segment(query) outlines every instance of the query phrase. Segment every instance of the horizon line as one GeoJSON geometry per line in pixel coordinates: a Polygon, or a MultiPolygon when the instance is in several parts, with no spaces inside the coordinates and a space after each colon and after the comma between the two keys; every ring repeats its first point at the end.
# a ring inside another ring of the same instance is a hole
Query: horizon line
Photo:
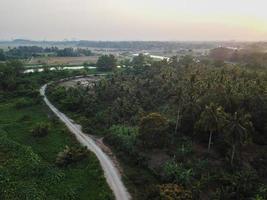
{"type": "Polygon", "coordinates": [[[15,42],[21,40],[21,41],[36,42],[80,42],[84,41],[89,42],[233,42],[240,43],[244,42],[248,43],[253,42],[251,43],[260,42],[267,42],[267,40],[237,40],[233,39],[209,40],[199,40],[195,39],[187,40],[107,40],[81,39],[67,39],[51,40],[27,39],[18,38],[14,39],[0,39],[0,42],[15,42]]]}

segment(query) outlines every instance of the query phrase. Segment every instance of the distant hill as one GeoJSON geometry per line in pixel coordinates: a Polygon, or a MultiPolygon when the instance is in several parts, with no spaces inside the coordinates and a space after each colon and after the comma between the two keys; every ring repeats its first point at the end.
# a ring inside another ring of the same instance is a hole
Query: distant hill
{"type": "Polygon", "coordinates": [[[171,50],[194,49],[213,49],[219,47],[230,47],[241,48],[252,45],[258,48],[262,48],[267,49],[267,43],[261,42],[246,42],[224,41],[197,41],[199,42],[193,41],[94,41],[84,40],[74,41],[70,40],[58,41],[38,41],[22,39],[16,39],[12,41],[0,41],[0,46],[12,46],[10,47],[19,46],[36,46],[49,47],[53,46],[74,47],[107,48],[111,49],[134,50],[162,50],[166,51],[171,50]]]}
{"type": "Polygon", "coordinates": [[[165,50],[174,49],[190,49],[213,48],[217,47],[220,43],[214,42],[185,42],[163,41],[89,41],[85,40],[75,41],[39,41],[20,39],[16,39],[12,41],[0,41],[0,46],[61,46],[82,47],[101,48],[124,49],[146,50],[151,49],[167,49],[165,50]]]}
{"type": "Polygon", "coordinates": [[[52,46],[69,46],[73,47],[77,46],[77,43],[79,42],[73,41],[36,41],[32,40],[18,39],[14,39],[16,40],[8,41],[0,41],[0,46],[13,46],[11,47],[18,46],[39,46],[43,47],[52,46]]]}

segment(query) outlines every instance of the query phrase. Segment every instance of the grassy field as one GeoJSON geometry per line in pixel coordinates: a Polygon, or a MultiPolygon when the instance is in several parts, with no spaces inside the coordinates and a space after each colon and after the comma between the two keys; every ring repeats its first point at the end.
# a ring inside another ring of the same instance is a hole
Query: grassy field
{"type": "Polygon", "coordinates": [[[0,192],[0,199],[79,199],[102,200],[113,199],[113,196],[106,182],[101,168],[97,159],[92,153],[88,153],[87,158],[77,163],[72,164],[64,168],[58,168],[55,164],[55,160],[58,153],[63,150],[66,145],[72,147],[78,145],[75,139],[70,134],[66,128],[53,116],[43,104],[30,106],[25,108],[19,109],[15,107],[17,99],[12,99],[0,103],[0,192]],[[43,138],[32,137],[31,130],[36,124],[41,122],[50,123],[51,127],[48,135],[43,138]]]}

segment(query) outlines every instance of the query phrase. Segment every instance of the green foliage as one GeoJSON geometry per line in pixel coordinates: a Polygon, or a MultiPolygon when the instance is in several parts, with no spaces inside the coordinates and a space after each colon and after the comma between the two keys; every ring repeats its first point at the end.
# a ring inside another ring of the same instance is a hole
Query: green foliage
{"type": "Polygon", "coordinates": [[[213,199],[221,199],[219,200],[226,199],[251,199],[257,190],[258,186],[258,178],[255,172],[254,171],[246,170],[247,171],[242,171],[232,174],[223,174],[220,178],[219,183],[220,181],[220,186],[216,191],[214,195],[213,199]]]}
{"type": "Polygon", "coordinates": [[[261,49],[256,48],[258,47],[250,47],[245,49],[239,50],[235,50],[223,47],[219,47],[219,48],[212,49],[210,53],[210,58],[211,58],[216,61],[223,62],[225,61],[230,62],[240,63],[247,66],[247,67],[255,69],[256,68],[264,68],[266,69],[267,54],[261,49]]]}
{"type": "Polygon", "coordinates": [[[4,52],[0,50],[0,60],[13,59],[25,59],[33,57],[47,56],[51,56],[68,57],[87,56],[91,56],[94,54],[90,51],[91,50],[78,48],[79,49],[68,48],[60,49],[56,47],[50,47],[44,48],[36,46],[18,46],[20,47],[9,48],[9,50],[5,52],[4,52]]]}
{"type": "Polygon", "coordinates": [[[25,108],[31,106],[32,106],[33,102],[31,99],[27,98],[20,98],[16,101],[15,106],[15,108],[20,109],[25,108]]]}
{"type": "Polygon", "coordinates": [[[139,127],[139,131],[140,133],[138,138],[142,144],[144,148],[162,148],[167,142],[168,136],[167,132],[168,128],[168,122],[166,118],[162,116],[158,113],[151,113],[141,119],[139,127]]]}
{"type": "Polygon", "coordinates": [[[231,160],[231,165],[233,165],[233,163],[235,156],[236,150],[239,150],[244,144],[249,142],[249,132],[250,134],[253,130],[253,125],[251,121],[250,122],[251,117],[249,114],[245,114],[236,112],[234,114],[227,119],[226,124],[225,130],[226,132],[226,141],[228,141],[232,147],[231,160]]]}
{"type": "Polygon", "coordinates": [[[3,50],[1,48],[0,51],[0,61],[5,61],[6,59],[6,57],[3,50]]]}
{"type": "Polygon", "coordinates": [[[48,135],[50,127],[50,124],[46,123],[40,123],[36,125],[31,131],[31,132],[34,137],[43,137],[48,135]]]}
{"type": "Polygon", "coordinates": [[[109,54],[111,55],[103,55],[99,57],[97,62],[96,64],[99,70],[102,71],[109,71],[115,68],[117,63],[117,61],[115,57],[116,56],[109,54]]]}
{"type": "Polygon", "coordinates": [[[57,51],[57,56],[62,57],[77,57],[79,55],[78,52],[74,51],[74,49],[72,48],[65,48],[57,51]]]}
{"type": "Polygon", "coordinates": [[[72,163],[74,163],[80,161],[85,158],[87,154],[87,150],[86,147],[81,148],[77,148],[71,147],[66,146],[64,150],[58,153],[55,164],[61,167],[64,167],[72,163]]]}
{"type": "Polygon", "coordinates": [[[9,155],[5,160],[4,164],[0,164],[0,195],[1,199],[5,200],[34,199],[45,199],[45,195],[46,191],[49,187],[49,184],[57,184],[57,182],[53,182],[54,177],[59,177],[58,181],[62,178],[62,174],[58,171],[54,171],[47,166],[41,164],[41,159],[38,155],[33,152],[31,148],[25,147],[8,139],[5,137],[0,137],[0,153],[4,152],[9,155]],[[45,181],[50,180],[49,183],[45,181]]]}
{"type": "Polygon", "coordinates": [[[267,199],[267,186],[265,185],[260,185],[258,189],[257,193],[253,199],[254,200],[263,200],[267,199]]]}
{"type": "Polygon", "coordinates": [[[20,46],[18,47],[10,48],[6,53],[5,51],[5,56],[9,59],[24,59],[29,58],[33,56],[37,56],[38,53],[42,53],[44,49],[40,47],[34,46],[20,46]]]}
{"type": "Polygon", "coordinates": [[[55,52],[57,56],[62,57],[70,57],[85,56],[91,56],[93,55],[92,51],[91,51],[87,49],[82,49],[78,48],[78,49],[69,48],[65,48],[63,49],[56,49],[56,51],[55,52]]]}
{"type": "Polygon", "coordinates": [[[177,145],[177,149],[175,153],[176,160],[177,159],[181,159],[181,161],[183,161],[187,159],[187,158],[193,154],[193,146],[192,141],[188,140],[190,139],[184,138],[180,138],[180,140],[179,140],[177,145]]]}
{"type": "Polygon", "coordinates": [[[79,89],[71,88],[73,87],[67,89],[63,87],[58,86],[60,87],[51,87],[51,90],[52,92],[49,93],[49,98],[50,96],[51,100],[58,99],[59,103],[59,104],[62,108],[67,110],[70,111],[77,111],[81,109],[80,106],[81,105],[85,103],[83,102],[87,100],[83,97],[85,97],[85,93],[87,93],[87,90],[79,89]],[[53,88],[53,91],[52,90],[53,88]]]}
{"type": "Polygon", "coordinates": [[[188,169],[181,163],[177,163],[174,161],[170,161],[166,163],[164,167],[164,174],[165,178],[169,181],[174,181],[174,182],[185,186],[189,186],[192,182],[194,173],[193,169],[188,169]]]}
{"type": "Polygon", "coordinates": [[[212,136],[215,132],[219,133],[217,132],[221,131],[226,119],[226,114],[221,106],[217,106],[212,103],[210,105],[206,106],[204,111],[201,113],[199,121],[197,122],[195,126],[198,127],[198,131],[197,132],[202,129],[210,134],[209,139],[208,149],[209,151],[211,146],[212,140],[212,136]]]}
{"type": "Polygon", "coordinates": [[[196,125],[197,126],[207,132],[213,132],[220,131],[224,125],[224,121],[226,116],[226,114],[221,106],[217,106],[212,103],[209,105],[205,106],[205,110],[201,113],[200,118],[196,125]]]}
{"type": "Polygon", "coordinates": [[[133,66],[137,68],[140,67],[142,67],[151,63],[152,59],[150,57],[143,54],[139,54],[139,55],[134,57],[131,63],[131,66],[133,66]]]}
{"type": "Polygon", "coordinates": [[[14,91],[18,86],[19,77],[23,76],[22,75],[21,73],[23,69],[23,66],[22,62],[14,60],[10,61],[5,62],[7,63],[1,64],[0,62],[0,92],[1,90],[6,91],[14,91]]]}
{"type": "MultiPolygon", "coordinates": [[[[78,75],[80,72],[59,71],[57,72],[22,74],[19,71],[15,81],[15,85],[14,90],[3,90],[0,85],[0,91],[4,101],[0,101],[0,141],[0,199],[6,200],[47,199],[86,199],[99,200],[114,199],[113,195],[108,186],[98,161],[93,154],[89,152],[85,158],[78,162],[65,168],[58,168],[55,164],[55,160],[58,152],[66,145],[72,147],[79,148],[79,144],[76,141],[61,123],[52,123],[53,116],[48,115],[46,107],[41,104],[36,104],[37,100],[39,101],[39,93],[36,93],[42,84],[68,76],[78,75]],[[50,128],[47,136],[39,140],[32,137],[31,129],[43,130],[43,124],[49,124],[50,128]],[[23,98],[28,102],[33,102],[30,106],[23,104],[18,110],[15,104],[23,98]]],[[[7,71],[4,75],[12,76],[16,73],[7,71]]],[[[0,78],[0,84],[4,83],[8,76],[4,76],[4,79],[0,78]]],[[[0,76],[4,74],[0,73],[0,76]]]]}
{"type": "Polygon", "coordinates": [[[183,188],[182,186],[174,184],[164,184],[166,185],[161,185],[159,186],[160,190],[160,194],[161,200],[192,200],[193,198],[191,192],[183,188]]]}
{"type": "MultiPolygon", "coordinates": [[[[194,194],[195,199],[207,198],[213,199],[211,194],[217,190],[221,199],[231,199],[232,191],[236,191],[231,182],[238,182],[239,188],[242,181],[246,182],[246,189],[240,189],[240,197],[255,197],[258,186],[251,177],[247,180],[238,180],[246,177],[246,173],[243,173],[247,167],[256,169],[255,174],[260,175],[258,182],[262,183],[266,178],[264,167],[264,157],[258,157],[259,152],[266,154],[265,144],[267,144],[267,100],[266,96],[267,84],[267,70],[253,69],[237,65],[233,66],[228,64],[218,67],[211,63],[198,63],[188,57],[181,60],[174,58],[168,61],[152,62],[147,65],[141,55],[137,65],[117,71],[98,82],[94,88],[87,89],[79,87],[75,92],[62,89],[60,96],[53,100],[64,106],[64,99],[68,99],[67,105],[74,108],[71,113],[83,118],[92,133],[105,133],[105,140],[117,150],[120,158],[136,169],[141,166],[145,169],[152,169],[157,178],[164,177],[159,180],[160,184],[172,182],[183,185],[194,194]],[[139,127],[139,133],[136,140],[128,132],[128,127],[139,127]],[[152,165],[159,165],[175,155],[174,160],[166,164],[164,168],[155,171],[152,165]],[[205,147],[207,143],[214,146],[208,155],[205,147]],[[232,181],[220,181],[225,178],[220,173],[228,174],[232,181]],[[255,190],[250,189],[249,183],[255,183],[255,190]],[[133,148],[134,156],[128,156],[133,148]],[[241,175],[236,175],[238,171],[242,171],[241,175]],[[112,126],[120,123],[120,127],[112,126]],[[228,158],[232,165],[231,167],[228,162],[228,158]],[[251,150],[249,145],[252,141],[251,150]],[[146,115],[146,113],[155,113],[146,115]]],[[[137,173],[128,175],[135,185],[144,185],[145,180],[136,177],[137,173]]]]}
{"type": "Polygon", "coordinates": [[[135,147],[138,134],[138,129],[135,127],[127,127],[120,125],[113,125],[109,130],[110,135],[109,137],[109,141],[115,146],[116,146],[122,150],[128,152],[129,154],[133,154],[135,150],[135,147]]]}
{"type": "Polygon", "coordinates": [[[228,136],[231,143],[239,144],[244,142],[247,141],[249,131],[253,131],[253,126],[251,121],[251,117],[249,114],[236,112],[233,115],[228,118],[226,127],[225,128],[229,134],[228,136]]]}
{"type": "Polygon", "coordinates": [[[183,56],[180,60],[180,64],[185,65],[183,66],[188,67],[193,64],[194,64],[194,60],[192,56],[186,55],[187,56],[183,56]]]}

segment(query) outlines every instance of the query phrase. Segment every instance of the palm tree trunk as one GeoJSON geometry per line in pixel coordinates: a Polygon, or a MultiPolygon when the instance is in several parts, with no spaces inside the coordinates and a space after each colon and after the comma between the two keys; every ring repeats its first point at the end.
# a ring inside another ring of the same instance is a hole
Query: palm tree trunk
{"type": "Polygon", "coordinates": [[[179,125],[180,117],[180,106],[178,107],[177,116],[175,130],[175,135],[177,135],[179,125]]]}
{"type": "Polygon", "coordinates": [[[231,166],[233,166],[233,162],[235,154],[236,148],[235,144],[234,146],[233,144],[232,149],[231,162],[231,166]]]}
{"type": "Polygon", "coordinates": [[[208,152],[209,152],[211,147],[212,137],[213,132],[211,131],[210,130],[209,141],[208,148],[208,152]]]}

